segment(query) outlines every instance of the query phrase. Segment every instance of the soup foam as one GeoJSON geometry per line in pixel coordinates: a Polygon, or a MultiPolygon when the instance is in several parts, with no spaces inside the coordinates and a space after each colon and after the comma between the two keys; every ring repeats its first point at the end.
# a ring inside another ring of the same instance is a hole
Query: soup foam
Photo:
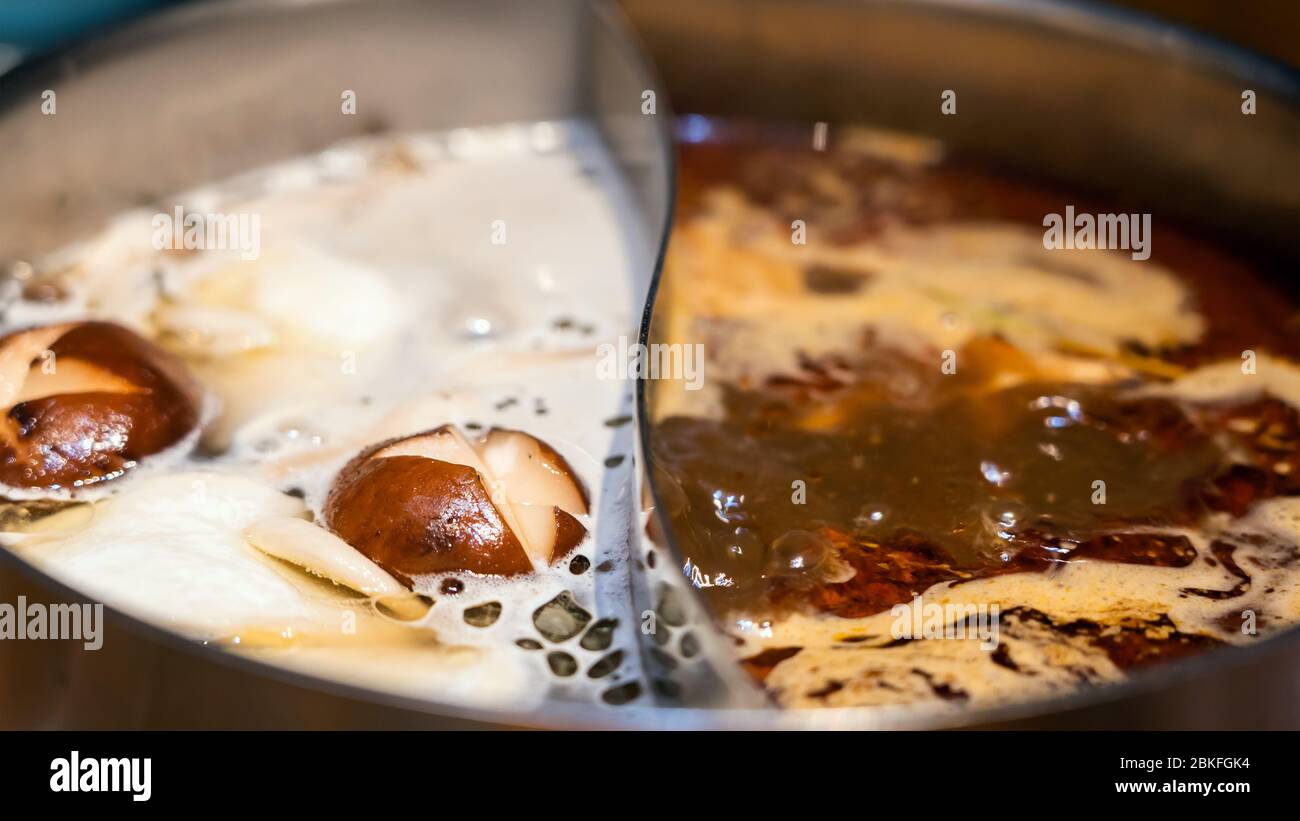
{"type": "Polygon", "coordinates": [[[628,651],[612,674],[594,680],[581,672],[630,640],[634,623],[625,594],[632,474],[629,460],[607,469],[606,458],[630,454],[630,427],[604,423],[630,413],[630,383],[597,378],[596,347],[633,332],[636,316],[621,187],[594,131],[580,122],[542,123],[361,140],[218,183],[118,217],[99,234],[40,261],[36,274],[55,273],[65,294],[57,303],[16,300],[4,315],[6,331],[38,323],[93,318],[118,321],[180,354],[219,404],[197,450],[180,449],[150,460],[124,478],[74,494],[93,505],[93,515],[57,513],[31,532],[4,535],[6,544],[52,575],[135,616],[266,661],[409,695],[525,707],[547,698],[587,699],[638,674],[636,653],[628,651]],[[318,515],[338,468],[367,444],[451,423],[472,435],[495,426],[524,430],[554,446],[592,492],[589,538],[576,550],[588,569],[565,561],[522,579],[477,578],[469,574],[416,579],[416,589],[434,602],[425,619],[398,623],[365,599],[260,553],[242,538],[242,530],[261,516],[318,515]],[[260,249],[156,247],[156,216],[182,212],[254,216],[260,249]],[[564,591],[593,619],[618,619],[613,643],[587,650],[575,636],[555,644],[538,633],[533,613],[564,591]],[[554,676],[554,653],[575,661],[578,675],[554,676]],[[501,610],[492,624],[466,614],[485,605],[501,610]]]}

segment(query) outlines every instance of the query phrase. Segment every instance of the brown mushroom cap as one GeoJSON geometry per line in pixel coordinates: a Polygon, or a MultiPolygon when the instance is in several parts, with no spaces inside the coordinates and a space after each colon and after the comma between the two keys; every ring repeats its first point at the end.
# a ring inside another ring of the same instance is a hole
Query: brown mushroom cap
{"type": "Polygon", "coordinates": [[[121,325],[95,321],[17,331],[0,338],[5,402],[0,427],[0,483],[16,487],[46,489],[83,486],[117,477],[144,458],[176,444],[197,427],[201,416],[201,391],[176,358],[121,325]]]}
{"type": "Polygon", "coordinates": [[[587,496],[582,484],[566,461],[548,445],[523,432],[494,430],[486,439],[469,441],[453,425],[381,442],[366,449],[341,469],[326,500],[322,519],[331,530],[408,586],[415,576],[449,572],[507,576],[531,572],[536,565],[557,561],[583,541],[588,531],[575,516],[587,513],[587,496]],[[498,448],[509,440],[511,457],[503,462],[498,448]],[[531,455],[537,464],[517,464],[531,455]],[[507,467],[507,472],[496,472],[491,463],[507,467]]]}
{"type": "Polygon", "coordinates": [[[327,524],[338,535],[409,587],[414,576],[456,571],[507,576],[532,571],[532,565],[519,542],[492,501],[478,473],[469,467],[416,456],[396,456],[368,459],[340,479],[328,496],[324,513],[327,524]]]}
{"type": "Polygon", "coordinates": [[[554,508],[556,523],[556,535],[551,551],[550,561],[554,563],[565,557],[584,541],[587,534],[586,528],[576,518],[560,508],[554,508]]]}

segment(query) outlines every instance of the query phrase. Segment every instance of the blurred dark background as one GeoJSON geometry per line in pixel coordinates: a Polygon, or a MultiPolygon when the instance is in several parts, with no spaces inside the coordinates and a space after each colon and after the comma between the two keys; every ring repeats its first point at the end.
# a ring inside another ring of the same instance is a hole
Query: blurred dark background
{"type": "MultiPolygon", "coordinates": [[[[1101,0],[1097,4],[1121,7],[1159,17],[1207,32],[1300,67],[1300,0],[1101,0]]],[[[0,0],[0,70],[22,54],[45,50],[118,20],[182,0],[0,0]]]]}
{"type": "Polygon", "coordinates": [[[1229,40],[1300,68],[1300,0],[1108,0],[1101,5],[1119,6],[1169,20],[1213,34],[1221,39],[1229,40]]]}

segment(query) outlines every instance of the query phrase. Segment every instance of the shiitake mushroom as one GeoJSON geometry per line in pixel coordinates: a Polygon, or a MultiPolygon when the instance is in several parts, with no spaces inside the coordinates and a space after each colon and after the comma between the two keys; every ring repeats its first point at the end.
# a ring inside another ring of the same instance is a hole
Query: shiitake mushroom
{"type": "Polygon", "coordinates": [[[562,559],[586,537],[586,529],[577,517],[587,513],[589,502],[585,488],[567,461],[549,445],[524,432],[493,428],[485,437],[471,441],[452,425],[382,442],[365,449],[340,470],[324,506],[323,519],[327,527],[409,587],[414,577],[447,572],[463,572],[500,576],[517,576],[562,559]]]}
{"type": "Polygon", "coordinates": [[[40,489],[81,487],[118,477],[143,459],[177,444],[193,431],[201,422],[202,392],[177,358],[123,326],[108,322],[87,321],[24,329],[0,338],[0,483],[13,487],[40,489]]]}

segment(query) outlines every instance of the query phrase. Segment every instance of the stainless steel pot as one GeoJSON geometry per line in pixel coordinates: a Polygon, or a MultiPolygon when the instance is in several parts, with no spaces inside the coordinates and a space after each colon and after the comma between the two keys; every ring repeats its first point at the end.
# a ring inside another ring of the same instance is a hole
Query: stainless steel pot
{"type": "MultiPolygon", "coordinates": [[[[20,260],[43,253],[96,229],[115,212],[271,162],[321,150],[342,139],[377,132],[429,131],[521,121],[583,117],[596,124],[632,196],[627,239],[636,260],[635,311],[641,309],[666,227],[670,182],[666,103],[616,9],[579,0],[442,0],[431,4],[419,0],[218,0],[186,5],[0,77],[0,261],[20,260]],[[341,93],[355,91],[357,115],[341,115],[341,93]],[[642,114],[645,92],[656,92],[659,117],[642,114]],[[42,92],[55,90],[55,115],[42,114],[42,92]]],[[[79,642],[0,640],[0,727],[438,727],[608,723],[609,715],[576,706],[535,714],[484,713],[428,702],[404,701],[277,670],[211,647],[199,646],[110,610],[102,650],[84,653],[79,642]]],[[[79,602],[84,598],[0,549],[0,601],[79,602]]]]}
{"type": "MultiPolygon", "coordinates": [[[[1236,251],[1279,273],[1292,293],[1300,290],[1300,73],[1186,31],[1121,13],[1081,5],[995,0],[983,3],[827,0],[808,4],[786,0],[625,0],[625,7],[663,74],[675,108],[684,112],[796,122],[860,123],[937,137],[956,153],[1077,191],[1105,194],[1131,206],[1211,231],[1236,251]],[[941,93],[954,89],[959,102],[956,117],[940,113],[941,93]],[[1258,113],[1243,114],[1243,92],[1254,91],[1258,113]]],[[[778,720],[816,726],[935,726],[1124,728],[1300,728],[1300,629],[1294,628],[1246,649],[1212,654],[1142,673],[1117,686],[1081,691],[1065,697],[940,718],[881,719],[862,711],[826,711],[778,720]]],[[[662,582],[681,586],[679,574],[665,574],[662,582]]],[[[642,382],[642,410],[650,387],[642,382]]],[[[652,311],[646,333],[655,336],[652,311]]],[[[642,436],[651,435],[642,413],[642,436]]],[[[678,568],[681,553],[670,544],[678,568]]]]}
{"type": "MultiPolygon", "coordinates": [[[[598,119],[640,201],[645,274],[656,269],[672,182],[664,138],[669,96],[680,111],[793,119],[864,122],[932,134],[992,162],[1146,202],[1222,232],[1267,255],[1300,262],[1300,83],[1293,71],[1161,25],[1080,6],[1013,2],[721,0],[626,0],[623,4],[666,80],[666,96],[611,9],[579,2],[363,0],[270,3],[217,0],[172,12],[0,77],[0,258],[24,258],[83,234],[117,209],[368,131],[426,129],[585,113],[598,119]],[[368,112],[353,119],[334,117],[340,88],[357,88],[368,112]],[[58,128],[39,114],[39,93],[59,88],[58,128]],[[939,93],[958,89],[962,116],[937,118],[939,93]],[[659,91],[657,118],[639,114],[642,90],[659,91]],[[1258,93],[1258,115],[1239,114],[1242,89],[1258,93]]],[[[677,639],[692,631],[707,649],[682,658],[680,642],[645,647],[657,695],[645,705],[610,712],[564,704],[533,714],[489,713],[373,693],[293,674],[188,642],[118,613],[112,615],[102,651],[85,653],[73,642],[0,642],[0,723],[10,727],[314,727],[621,726],[647,728],[917,726],[858,710],[783,714],[767,709],[716,648],[706,614],[680,576],[672,550],[638,575],[633,594],[639,608],[667,612],[677,639]]],[[[1175,663],[1113,687],[944,720],[969,727],[1300,727],[1300,632],[1293,630],[1248,649],[1175,663]]],[[[0,600],[80,601],[76,594],[0,550],[0,600]]]]}

